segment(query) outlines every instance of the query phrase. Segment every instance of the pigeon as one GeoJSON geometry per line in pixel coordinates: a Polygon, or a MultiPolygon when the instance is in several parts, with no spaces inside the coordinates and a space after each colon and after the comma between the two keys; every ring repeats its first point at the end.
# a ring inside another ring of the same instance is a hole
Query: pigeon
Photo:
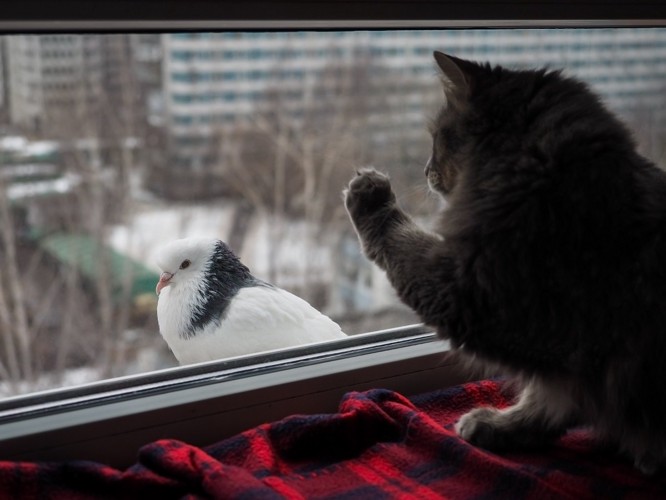
{"type": "Polygon", "coordinates": [[[195,363],[342,338],[346,337],[339,325],[297,296],[255,277],[224,242],[216,239],[198,238],[186,238],[173,241],[162,247],[157,255],[157,263],[162,271],[156,289],[158,296],[157,315],[160,333],[181,365],[195,363]]]}

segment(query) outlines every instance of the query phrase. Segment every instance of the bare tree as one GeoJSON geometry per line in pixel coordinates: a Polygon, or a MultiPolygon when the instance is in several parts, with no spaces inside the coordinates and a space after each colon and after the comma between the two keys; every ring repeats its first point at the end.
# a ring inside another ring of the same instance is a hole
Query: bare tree
{"type": "MultiPolygon", "coordinates": [[[[141,118],[135,111],[138,90],[128,65],[120,64],[114,69],[118,85],[116,89],[100,87],[94,100],[87,95],[66,108],[52,108],[50,117],[58,122],[58,139],[62,145],[64,172],[73,181],[68,193],[51,197],[47,200],[36,199],[10,203],[7,196],[7,187],[0,176],[0,252],[4,264],[0,280],[0,374],[5,391],[21,392],[33,389],[39,375],[50,374],[54,385],[63,380],[65,370],[82,365],[95,366],[101,378],[123,373],[128,349],[125,333],[137,318],[132,313],[132,291],[135,270],[128,260],[116,259],[107,244],[110,226],[126,219],[130,197],[130,177],[136,165],[135,144],[143,132],[141,118]],[[59,257],[47,243],[64,234],[59,245],[70,244],[59,257]],[[33,221],[20,216],[24,211],[30,213],[33,221]]],[[[109,38],[107,42],[120,42],[109,38]]]]}
{"type": "MultiPolygon", "coordinates": [[[[303,222],[306,234],[302,243],[308,256],[327,238],[337,237],[349,226],[339,194],[357,167],[372,163],[382,166],[394,165],[404,169],[405,142],[412,140],[412,133],[398,134],[404,103],[392,101],[400,88],[419,92],[414,82],[376,65],[360,49],[356,58],[350,61],[333,63],[324,68],[315,82],[300,88],[271,86],[266,91],[255,113],[233,128],[219,128],[217,140],[217,167],[224,182],[237,197],[247,200],[255,211],[269,220],[270,243],[274,248],[267,253],[273,261],[269,263],[269,279],[276,280],[276,256],[285,236],[285,220],[298,220],[303,222]],[[380,145],[379,138],[389,133],[393,134],[380,145]]],[[[311,301],[316,293],[309,259],[305,259],[302,270],[302,294],[311,301]]],[[[421,182],[422,170],[420,165],[414,170],[421,182]]],[[[410,175],[400,174],[399,179],[407,179],[410,175]]],[[[423,156],[429,153],[424,145],[423,156]]]]}
{"type": "MultiPolygon", "coordinates": [[[[666,124],[663,117],[662,106],[657,106],[652,102],[638,102],[627,114],[626,119],[639,145],[640,151],[662,168],[666,168],[666,142],[663,137],[666,135],[666,124]]],[[[666,92],[662,92],[662,96],[666,96],[666,92]]]]}
{"type": "Polygon", "coordinates": [[[3,255],[3,272],[0,281],[0,323],[2,330],[4,353],[4,359],[0,360],[0,373],[9,380],[14,381],[22,379],[32,380],[33,376],[31,352],[30,353],[31,340],[25,307],[23,283],[18,267],[17,254],[17,243],[7,195],[6,185],[0,180],[0,225],[1,229],[0,240],[0,249],[3,255]]]}
{"type": "MultiPolygon", "coordinates": [[[[368,161],[369,128],[367,108],[372,82],[367,64],[358,60],[355,64],[329,66],[312,86],[299,89],[297,100],[293,89],[270,88],[266,91],[263,105],[243,123],[232,129],[220,129],[219,136],[217,162],[224,180],[240,198],[247,200],[254,211],[269,220],[269,243],[275,247],[267,253],[273,261],[269,266],[269,279],[276,281],[276,251],[284,238],[286,220],[301,220],[304,224],[306,235],[303,243],[306,255],[312,255],[315,246],[346,220],[340,198],[340,191],[355,167],[368,161]]],[[[303,295],[312,300],[312,274],[307,257],[302,270],[303,295]]]]}

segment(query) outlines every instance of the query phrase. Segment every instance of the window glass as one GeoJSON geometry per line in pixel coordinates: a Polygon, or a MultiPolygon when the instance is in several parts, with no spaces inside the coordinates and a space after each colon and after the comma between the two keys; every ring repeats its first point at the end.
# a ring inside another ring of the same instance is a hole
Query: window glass
{"type": "Polygon", "coordinates": [[[431,225],[441,200],[428,193],[422,170],[430,152],[427,124],[436,111],[441,94],[431,51],[520,68],[549,65],[586,80],[632,128],[644,154],[662,165],[666,88],[666,29],[613,29],[325,31],[79,35],[14,35],[1,37],[0,120],[0,397],[174,366],[176,362],[159,333],[156,318],[157,248],[175,238],[208,235],[224,240],[256,276],[301,296],[340,324],[349,335],[415,323],[419,319],[397,299],[382,272],[363,257],[339,195],[357,167],[372,164],[390,173],[401,204],[425,226],[431,225]]]}

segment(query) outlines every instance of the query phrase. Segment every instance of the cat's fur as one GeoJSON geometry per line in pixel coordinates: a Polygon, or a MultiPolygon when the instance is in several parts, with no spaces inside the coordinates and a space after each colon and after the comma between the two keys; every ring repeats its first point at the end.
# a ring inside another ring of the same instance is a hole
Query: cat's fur
{"type": "Polygon", "coordinates": [[[492,449],[537,445],[560,435],[572,426],[587,425],[632,457],[636,466],[648,474],[666,463],[666,315],[666,174],[636,152],[636,145],[625,128],[584,84],[554,71],[514,71],[434,53],[443,75],[446,103],[433,125],[433,154],[426,168],[427,182],[449,201],[435,235],[419,228],[397,204],[388,177],[372,169],[361,169],[345,193],[345,203],[367,256],[385,270],[401,299],[461,352],[505,368],[519,377],[522,389],[515,405],[507,409],[478,408],[463,416],[455,428],[469,442],[492,449]]]}

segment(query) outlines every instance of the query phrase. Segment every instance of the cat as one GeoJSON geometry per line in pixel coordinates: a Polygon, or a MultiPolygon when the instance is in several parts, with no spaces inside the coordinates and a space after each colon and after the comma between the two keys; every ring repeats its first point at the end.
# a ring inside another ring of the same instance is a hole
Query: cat
{"type": "Polygon", "coordinates": [[[666,173],[638,154],[636,144],[628,130],[584,83],[552,70],[515,70],[467,61],[435,51],[434,57],[442,74],[445,102],[432,127],[433,148],[425,170],[428,186],[448,200],[435,233],[420,229],[399,206],[387,175],[371,168],[360,169],[344,191],[345,205],[366,256],[384,269],[398,296],[464,356],[501,367],[518,379],[520,390],[515,404],[503,410],[481,406],[462,416],[454,428],[461,437],[473,444],[495,451],[544,445],[576,426],[590,426],[601,439],[627,454],[642,472],[652,474],[666,463],[666,392],[660,385],[666,378],[666,173]]]}

